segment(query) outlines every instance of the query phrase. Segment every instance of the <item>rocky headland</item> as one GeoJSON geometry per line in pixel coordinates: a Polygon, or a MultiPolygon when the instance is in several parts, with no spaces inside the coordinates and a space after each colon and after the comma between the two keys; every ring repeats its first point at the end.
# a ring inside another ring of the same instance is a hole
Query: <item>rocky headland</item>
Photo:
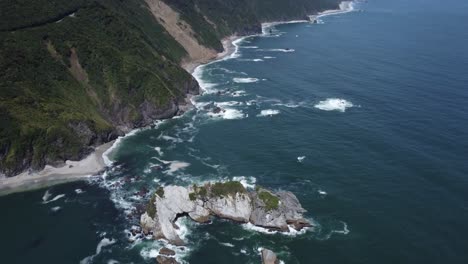
{"type": "Polygon", "coordinates": [[[243,223],[248,223],[271,230],[286,232],[293,230],[299,231],[306,227],[310,227],[311,223],[302,216],[306,211],[293,193],[286,191],[280,191],[276,192],[258,187],[254,190],[247,190],[239,181],[208,183],[202,186],[193,185],[189,187],[175,186],[160,187],[152,196],[147,206],[146,212],[140,217],[141,230],[146,234],[152,234],[154,239],[164,239],[175,245],[184,245],[184,241],[177,234],[178,225],[174,222],[180,217],[187,216],[199,223],[208,223],[211,217],[217,217],[243,223]]]}

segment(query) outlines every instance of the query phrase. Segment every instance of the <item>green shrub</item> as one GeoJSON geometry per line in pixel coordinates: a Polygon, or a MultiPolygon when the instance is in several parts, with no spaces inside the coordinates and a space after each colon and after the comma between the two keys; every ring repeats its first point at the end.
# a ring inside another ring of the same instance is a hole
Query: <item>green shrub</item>
{"type": "Polygon", "coordinates": [[[197,194],[192,192],[193,193],[189,193],[189,198],[191,201],[195,201],[197,198],[197,194]]]}
{"type": "Polygon", "coordinates": [[[164,189],[163,187],[159,187],[156,192],[156,193],[160,198],[164,198],[164,189]]]}
{"type": "Polygon", "coordinates": [[[147,206],[146,211],[148,215],[152,218],[154,218],[156,214],[157,210],[155,204],[156,199],[156,195],[154,194],[153,194],[147,206]]]}
{"type": "Polygon", "coordinates": [[[278,209],[279,205],[279,198],[269,192],[265,191],[261,191],[258,195],[259,198],[263,201],[265,205],[265,209],[268,211],[274,210],[278,209]]]}
{"type": "Polygon", "coordinates": [[[230,182],[220,183],[215,183],[211,188],[211,193],[213,196],[217,196],[221,197],[225,196],[234,195],[238,193],[244,193],[247,191],[244,187],[240,182],[236,181],[228,181],[230,182]]]}

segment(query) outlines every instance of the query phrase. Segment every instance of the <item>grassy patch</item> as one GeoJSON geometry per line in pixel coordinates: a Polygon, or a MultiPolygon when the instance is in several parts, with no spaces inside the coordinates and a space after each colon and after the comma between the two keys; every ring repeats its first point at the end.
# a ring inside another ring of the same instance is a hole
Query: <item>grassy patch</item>
{"type": "Polygon", "coordinates": [[[274,210],[278,209],[279,205],[279,198],[266,191],[261,191],[258,195],[258,196],[265,204],[265,209],[268,211],[274,210]]]}
{"type": "Polygon", "coordinates": [[[156,214],[157,210],[155,204],[156,199],[156,195],[154,194],[153,194],[147,206],[146,211],[148,215],[152,218],[154,218],[156,214]]]}
{"type": "Polygon", "coordinates": [[[234,195],[238,193],[246,193],[246,189],[244,187],[240,182],[236,181],[228,181],[230,182],[220,183],[215,183],[211,188],[211,192],[212,196],[217,196],[222,197],[232,195],[234,195]]]}
{"type": "Polygon", "coordinates": [[[189,193],[189,198],[191,201],[195,201],[197,198],[197,194],[193,192],[191,193],[189,193]]]}
{"type": "Polygon", "coordinates": [[[164,198],[164,189],[163,187],[159,187],[156,192],[156,193],[160,198],[164,198]]]}

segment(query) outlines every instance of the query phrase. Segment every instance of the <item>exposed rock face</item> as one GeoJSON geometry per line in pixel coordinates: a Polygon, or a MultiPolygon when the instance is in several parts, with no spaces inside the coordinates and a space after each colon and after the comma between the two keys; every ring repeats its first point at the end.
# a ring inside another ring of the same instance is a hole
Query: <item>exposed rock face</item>
{"type": "Polygon", "coordinates": [[[175,251],[167,248],[165,247],[163,248],[159,251],[159,255],[160,254],[168,256],[173,256],[175,255],[175,251]]]}
{"type": "Polygon", "coordinates": [[[273,251],[266,249],[262,249],[261,253],[262,259],[262,264],[278,264],[279,262],[276,255],[273,251]]]}
{"type": "Polygon", "coordinates": [[[253,200],[253,208],[254,208],[250,217],[250,222],[254,225],[272,229],[278,229],[282,231],[289,231],[288,225],[293,224],[295,229],[299,230],[310,225],[307,220],[304,220],[302,214],[306,212],[302,207],[295,195],[289,192],[282,191],[274,194],[265,190],[260,190],[252,194],[253,200]],[[277,209],[273,210],[268,210],[264,200],[261,199],[258,194],[263,192],[267,192],[279,199],[277,209]],[[298,222],[303,223],[303,225],[294,225],[298,222]]]}
{"type": "Polygon", "coordinates": [[[179,262],[177,262],[174,258],[170,257],[163,256],[159,256],[156,258],[157,262],[157,263],[162,264],[179,264],[179,262]]]}
{"type": "Polygon", "coordinates": [[[249,195],[242,193],[236,193],[235,195],[222,197],[215,197],[211,198],[205,203],[205,207],[209,210],[215,215],[219,217],[229,219],[240,222],[248,223],[252,211],[251,200],[249,195]]]}
{"type": "Polygon", "coordinates": [[[177,186],[167,186],[157,191],[150,203],[149,208],[154,208],[142,215],[140,220],[142,229],[145,234],[152,232],[154,239],[164,238],[174,245],[183,245],[184,243],[177,233],[178,226],[174,223],[178,217],[187,215],[196,222],[208,222],[211,215],[244,223],[250,222],[255,225],[275,230],[289,232],[289,225],[298,230],[310,226],[309,222],[302,217],[305,211],[294,194],[284,191],[276,193],[263,189],[249,192],[238,182],[228,182],[226,183],[208,184],[204,186],[193,186],[188,188],[177,186]]]}

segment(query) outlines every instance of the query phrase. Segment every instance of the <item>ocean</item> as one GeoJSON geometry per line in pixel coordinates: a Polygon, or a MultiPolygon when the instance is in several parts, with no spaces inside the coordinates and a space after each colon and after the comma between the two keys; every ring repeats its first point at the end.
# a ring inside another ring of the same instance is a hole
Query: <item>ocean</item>
{"type": "Polygon", "coordinates": [[[112,163],[102,178],[0,197],[1,255],[3,263],[153,263],[164,242],[134,237],[131,230],[138,225],[138,213],[144,209],[149,194],[162,185],[176,184],[185,186],[212,181],[238,180],[251,189],[257,186],[294,192],[307,210],[306,216],[316,226],[303,232],[288,234],[269,232],[249,225],[214,219],[211,224],[196,224],[184,218],[178,220],[180,234],[187,243],[187,247],[174,247],[179,261],[186,263],[260,263],[259,248],[270,248],[286,263],[468,263],[468,30],[468,4],[461,0],[440,1],[436,0],[372,0],[355,2],[351,11],[320,17],[317,24],[295,23],[268,26],[263,35],[249,37],[236,41],[237,51],[225,59],[197,68],[194,74],[204,90],[203,95],[192,99],[196,108],[180,117],[156,123],[151,127],[139,130],[122,139],[109,156],[112,163]]]}

